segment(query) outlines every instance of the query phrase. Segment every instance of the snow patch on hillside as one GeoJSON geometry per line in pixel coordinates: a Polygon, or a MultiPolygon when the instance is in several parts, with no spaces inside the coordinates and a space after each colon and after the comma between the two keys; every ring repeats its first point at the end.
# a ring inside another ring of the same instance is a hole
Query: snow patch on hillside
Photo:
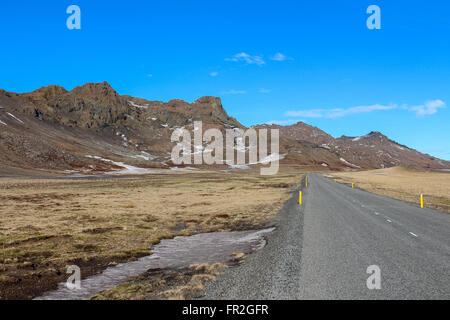
{"type": "Polygon", "coordinates": [[[144,168],[135,167],[130,165],[128,165],[122,162],[117,162],[97,156],[86,155],[87,158],[90,158],[98,160],[105,162],[108,162],[120,167],[124,167],[124,170],[115,171],[108,174],[138,174],[151,173],[155,173],[155,171],[144,168]]]}
{"type": "Polygon", "coordinates": [[[279,161],[285,158],[286,154],[279,155],[277,152],[266,157],[259,161],[260,164],[267,164],[273,162],[279,161]]]}
{"type": "Polygon", "coordinates": [[[133,155],[129,156],[129,157],[137,159],[142,159],[148,161],[156,159],[157,157],[152,155],[146,152],[142,151],[140,155],[133,155]]]}
{"type": "Polygon", "coordinates": [[[12,114],[8,112],[6,113],[17,121],[23,124],[24,122],[12,114]]]}
{"type": "Polygon", "coordinates": [[[173,167],[169,169],[172,171],[192,171],[199,170],[198,168],[190,167],[181,168],[177,167],[173,167]]]}
{"type": "Polygon", "coordinates": [[[139,105],[135,103],[132,101],[128,101],[129,104],[134,107],[142,109],[148,109],[148,104],[144,105],[139,105]]]}
{"type": "Polygon", "coordinates": [[[251,168],[249,165],[237,165],[229,164],[229,167],[233,169],[236,169],[247,170],[251,168]]]}
{"type": "Polygon", "coordinates": [[[360,166],[355,165],[351,163],[350,163],[343,158],[340,158],[340,161],[349,166],[355,168],[360,168],[360,166]]]}
{"type": "Polygon", "coordinates": [[[277,153],[273,153],[256,162],[251,163],[247,164],[230,164],[229,161],[225,161],[225,162],[229,167],[233,169],[237,169],[246,170],[251,168],[250,166],[254,165],[263,164],[267,164],[278,161],[284,159],[287,154],[283,154],[281,155],[277,153]]]}

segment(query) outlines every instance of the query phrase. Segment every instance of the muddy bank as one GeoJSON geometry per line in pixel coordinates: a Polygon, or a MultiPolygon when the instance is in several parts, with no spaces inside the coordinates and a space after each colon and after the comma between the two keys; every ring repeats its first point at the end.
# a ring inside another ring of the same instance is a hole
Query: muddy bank
{"type": "MultiPolygon", "coordinates": [[[[56,289],[59,283],[65,281],[69,276],[66,272],[66,264],[57,265],[49,266],[46,271],[37,271],[36,273],[24,276],[19,273],[16,275],[5,275],[0,284],[0,300],[29,300],[41,295],[45,292],[56,289]]],[[[130,255],[129,257],[122,257],[112,260],[112,257],[99,257],[86,260],[82,259],[76,259],[67,263],[67,265],[77,264],[83,271],[83,277],[88,277],[99,273],[106,269],[112,263],[119,263],[128,261],[136,258],[130,255]]],[[[32,263],[31,268],[37,269],[41,261],[37,258],[36,261],[32,263]]]]}

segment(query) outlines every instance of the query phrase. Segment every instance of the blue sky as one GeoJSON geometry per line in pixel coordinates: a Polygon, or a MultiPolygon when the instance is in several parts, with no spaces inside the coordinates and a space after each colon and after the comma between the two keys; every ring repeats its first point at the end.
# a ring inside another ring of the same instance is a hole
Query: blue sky
{"type": "Polygon", "coordinates": [[[156,100],[166,101],[176,98],[192,101],[204,95],[220,96],[228,113],[247,125],[274,121],[286,125],[300,120],[319,127],[334,136],[360,136],[372,131],[380,131],[396,141],[432,155],[450,160],[450,2],[441,0],[415,1],[344,0],[334,1],[245,1],[241,0],[177,1],[132,0],[124,1],[83,0],[61,1],[2,0],[0,15],[0,28],[2,34],[0,88],[16,92],[31,91],[45,85],[58,84],[68,89],[89,82],[107,81],[120,93],[156,100]],[[81,8],[81,30],[68,30],[66,26],[66,9],[73,3],[81,8]],[[381,8],[381,30],[368,30],[366,8],[373,3],[381,8]]]}

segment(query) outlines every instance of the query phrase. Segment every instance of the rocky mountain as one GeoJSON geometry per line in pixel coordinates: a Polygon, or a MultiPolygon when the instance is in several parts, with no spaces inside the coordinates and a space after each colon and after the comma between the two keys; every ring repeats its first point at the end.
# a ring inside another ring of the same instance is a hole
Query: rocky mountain
{"type": "MultiPolygon", "coordinates": [[[[191,103],[180,100],[172,100],[168,102],[152,101],[119,94],[106,82],[85,84],[70,91],[58,86],[44,87],[29,93],[12,93],[0,89],[0,176],[13,172],[27,174],[41,170],[59,174],[93,174],[109,171],[120,171],[126,168],[130,172],[148,172],[153,169],[169,169],[174,167],[170,160],[170,153],[174,145],[170,140],[173,131],[180,127],[193,131],[194,121],[199,120],[203,121],[203,129],[216,128],[222,131],[235,128],[246,129],[237,120],[229,116],[223,107],[219,97],[203,97],[191,103]]],[[[363,137],[343,137],[336,139],[317,128],[301,123],[286,127],[262,125],[254,128],[280,128],[280,152],[283,156],[282,164],[294,166],[336,170],[387,167],[401,165],[432,169],[450,168],[450,163],[423,154],[396,143],[376,132],[363,137]]],[[[216,169],[222,169],[225,164],[216,169]]]]}
{"type": "Polygon", "coordinates": [[[342,136],[336,139],[318,128],[309,125],[303,122],[299,122],[290,126],[283,126],[273,125],[268,127],[279,129],[282,136],[301,142],[307,142],[315,144],[337,155],[342,163],[351,168],[360,169],[381,168],[397,166],[403,166],[421,169],[444,169],[449,167],[450,163],[446,161],[424,154],[400,144],[390,139],[384,135],[378,132],[371,132],[365,136],[353,137],[342,136]]]}
{"type": "Polygon", "coordinates": [[[193,129],[194,120],[202,120],[204,129],[213,128],[244,128],[236,119],[229,117],[223,107],[219,98],[213,97],[203,97],[191,103],[180,100],[172,100],[166,103],[119,95],[107,82],[87,84],[69,91],[59,86],[48,86],[29,93],[18,94],[0,90],[0,162],[6,166],[31,169],[42,169],[72,172],[92,173],[117,169],[121,167],[118,163],[137,165],[141,168],[171,168],[170,153],[174,144],[169,141],[173,131],[178,128],[193,129]]]}

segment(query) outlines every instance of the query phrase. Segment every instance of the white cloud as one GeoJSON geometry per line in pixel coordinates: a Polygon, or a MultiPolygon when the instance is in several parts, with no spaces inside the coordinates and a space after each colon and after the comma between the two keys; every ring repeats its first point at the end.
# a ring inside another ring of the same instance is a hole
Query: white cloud
{"type": "Polygon", "coordinates": [[[297,123],[301,121],[301,120],[290,119],[288,120],[275,120],[267,122],[266,123],[266,124],[271,125],[273,124],[278,125],[284,126],[285,125],[292,125],[297,123]]]}
{"type": "Polygon", "coordinates": [[[242,53],[235,54],[232,58],[227,58],[224,60],[229,61],[235,61],[233,62],[243,61],[247,63],[248,64],[255,64],[260,66],[265,64],[265,62],[261,56],[253,56],[248,54],[244,52],[240,52],[242,53]]]}
{"type": "Polygon", "coordinates": [[[211,72],[209,75],[212,77],[217,77],[219,73],[220,72],[211,72]]]}
{"type": "Polygon", "coordinates": [[[422,117],[429,115],[433,115],[433,114],[437,113],[439,108],[445,108],[446,104],[441,100],[432,100],[431,101],[427,101],[424,105],[414,106],[407,109],[414,112],[415,112],[417,116],[422,117]]]}
{"type": "Polygon", "coordinates": [[[229,95],[244,94],[247,92],[243,90],[238,90],[232,89],[230,90],[221,92],[222,95],[229,95]]]}
{"type": "Polygon", "coordinates": [[[269,93],[272,91],[270,89],[262,88],[260,88],[259,91],[259,93],[269,93]]]}
{"type": "Polygon", "coordinates": [[[281,53],[276,53],[275,55],[271,57],[271,60],[278,61],[294,60],[292,58],[288,57],[281,53]]]}
{"type": "Polygon", "coordinates": [[[332,109],[330,113],[327,114],[327,117],[332,118],[337,118],[342,117],[347,115],[363,113],[367,113],[375,111],[396,109],[398,106],[394,104],[392,105],[386,105],[374,104],[376,105],[363,106],[359,106],[346,109],[342,109],[338,108],[336,109],[332,109]]]}
{"type": "Polygon", "coordinates": [[[302,117],[315,118],[319,118],[324,116],[325,109],[313,109],[309,110],[305,110],[291,111],[287,111],[285,114],[285,116],[291,116],[295,117],[299,116],[302,117]]]}
{"type": "Polygon", "coordinates": [[[312,109],[308,110],[288,111],[284,114],[287,116],[299,117],[320,118],[338,118],[353,114],[366,113],[383,110],[390,110],[394,109],[398,107],[397,105],[384,105],[374,104],[376,105],[363,106],[359,106],[345,109],[341,108],[327,109],[312,109]]]}
{"type": "Polygon", "coordinates": [[[285,116],[292,117],[322,118],[340,118],[346,116],[355,114],[368,113],[376,111],[386,111],[396,109],[401,109],[415,112],[417,116],[422,117],[435,114],[441,108],[445,108],[446,104],[441,100],[429,100],[422,105],[414,106],[401,105],[400,107],[396,104],[384,105],[378,104],[363,106],[359,106],[348,108],[318,109],[294,110],[285,112],[285,116]]]}

